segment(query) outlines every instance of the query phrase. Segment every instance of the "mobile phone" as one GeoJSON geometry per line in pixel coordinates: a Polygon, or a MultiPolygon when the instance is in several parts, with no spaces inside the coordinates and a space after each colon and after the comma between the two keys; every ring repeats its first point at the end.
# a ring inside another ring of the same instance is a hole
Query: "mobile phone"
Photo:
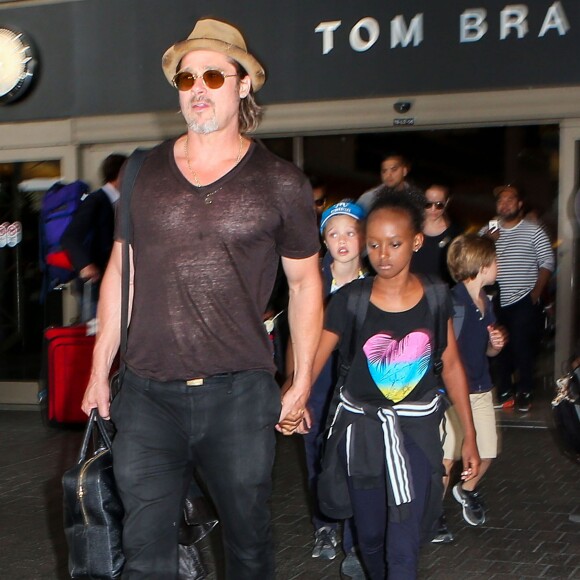
{"type": "Polygon", "coordinates": [[[488,232],[491,233],[495,232],[499,227],[499,223],[498,220],[490,220],[488,226],[488,232]]]}

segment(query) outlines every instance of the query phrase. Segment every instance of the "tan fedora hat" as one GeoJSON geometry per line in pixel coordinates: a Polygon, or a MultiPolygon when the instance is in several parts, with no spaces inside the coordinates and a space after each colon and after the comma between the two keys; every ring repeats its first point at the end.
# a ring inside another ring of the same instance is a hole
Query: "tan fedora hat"
{"type": "Polygon", "coordinates": [[[258,91],[263,85],[266,77],[264,69],[260,64],[247,50],[246,44],[240,31],[228,23],[212,19],[201,19],[196,24],[193,30],[187,39],[176,43],[165,52],[162,59],[162,67],[167,80],[171,84],[180,62],[187,53],[197,50],[207,50],[219,52],[233,59],[243,66],[250,77],[254,92],[258,91]]]}

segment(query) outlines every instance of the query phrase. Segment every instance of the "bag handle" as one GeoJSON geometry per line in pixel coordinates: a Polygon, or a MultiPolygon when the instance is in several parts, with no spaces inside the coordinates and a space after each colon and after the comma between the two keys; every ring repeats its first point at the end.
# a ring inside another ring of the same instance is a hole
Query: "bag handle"
{"type": "Polygon", "coordinates": [[[84,435],[77,463],[80,464],[86,460],[90,440],[93,433],[93,429],[96,423],[98,439],[103,444],[96,444],[96,448],[104,445],[108,450],[112,450],[112,443],[106,427],[104,419],[99,415],[97,407],[90,410],[91,411],[84,435]]]}

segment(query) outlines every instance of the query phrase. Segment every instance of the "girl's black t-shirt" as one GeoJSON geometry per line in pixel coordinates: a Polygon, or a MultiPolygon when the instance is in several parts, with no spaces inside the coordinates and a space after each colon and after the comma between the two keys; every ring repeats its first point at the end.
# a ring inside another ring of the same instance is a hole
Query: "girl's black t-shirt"
{"type": "MultiPolygon", "coordinates": [[[[390,406],[396,403],[422,400],[438,387],[438,378],[433,374],[434,336],[434,318],[430,311],[425,295],[412,309],[401,312],[385,312],[370,303],[358,342],[358,348],[345,383],[346,390],[357,401],[378,406],[390,406]]],[[[346,323],[353,322],[347,311],[347,293],[338,291],[331,300],[327,308],[325,325],[325,329],[342,336],[346,323]]]]}

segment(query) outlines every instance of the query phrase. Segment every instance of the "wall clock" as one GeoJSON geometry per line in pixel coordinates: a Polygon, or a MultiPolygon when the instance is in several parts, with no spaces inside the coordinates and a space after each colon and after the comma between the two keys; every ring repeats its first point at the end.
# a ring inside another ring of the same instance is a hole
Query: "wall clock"
{"type": "Polygon", "coordinates": [[[29,90],[37,68],[37,60],[34,49],[29,38],[23,33],[7,27],[0,26],[0,104],[7,104],[20,98],[29,90]]]}

